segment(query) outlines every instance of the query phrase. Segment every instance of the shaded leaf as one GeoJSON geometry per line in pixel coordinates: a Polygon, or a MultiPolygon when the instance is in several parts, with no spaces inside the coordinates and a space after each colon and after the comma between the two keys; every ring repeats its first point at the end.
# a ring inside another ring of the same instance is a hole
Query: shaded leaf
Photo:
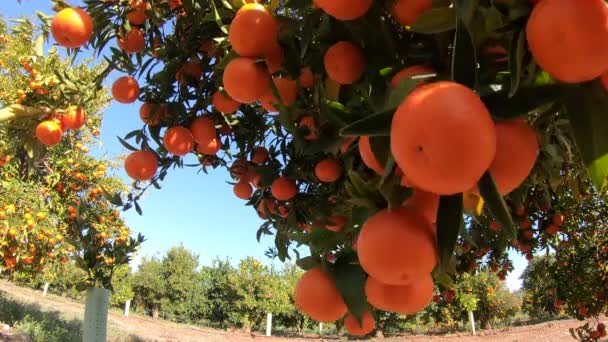
{"type": "Polygon", "coordinates": [[[494,219],[501,225],[501,230],[508,240],[512,240],[516,238],[517,234],[517,231],[511,215],[508,208],[495,183],[490,173],[486,171],[478,183],[479,191],[484,200],[485,205],[489,210],[494,219]]]}
{"type": "Polygon", "coordinates": [[[410,29],[413,32],[425,34],[435,34],[452,30],[456,28],[456,13],[454,8],[446,7],[441,7],[439,8],[433,8],[423,13],[418,19],[415,24],[412,25],[410,29]]]}
{"type": "Polygon", "coordinates": [[[459,232],[464,224],[463,217],[463,197],[461,193],[448,196],[441,196],[440,199],[437,221],[437,245],[439,253],[441,269],[446,270],[451,260],[458,236],[459,232]]]}
{"type": "Polygon", "coordinates": [[[336,285],[344,300],[348,308],[348,311],[360,321],[363,314],[367,308],[367,300],[364,288],[366,280],[366,274],[356,260],[356,255],[352,254],[338,259],[333,267],[330,271],[335,281],[336,285]]]}

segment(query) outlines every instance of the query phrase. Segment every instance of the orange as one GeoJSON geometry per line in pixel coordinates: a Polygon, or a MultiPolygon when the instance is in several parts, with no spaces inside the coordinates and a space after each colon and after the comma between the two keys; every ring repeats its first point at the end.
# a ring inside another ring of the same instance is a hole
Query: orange
{"type": "Polygon", "coordinates": [[[340,178],[342,173],[342,168],[340,164],[337,160],[330,158],[322,160],[316,164],[314,172],[316,177],[322,182],[334,182],[340,178]]]}
{"type": "Polygon", "coordinates": [[[245,103],[253,103],[270,89],[270,76],[268,70],[261,65],[256,63],[255,59],[242,57],[238,57],[229,62],[224,71],[223,78],[224,88],[228,95],[238,102],[245,103]]]}
{"type": "Polygon", "coordinates": [[[315,125],[314,118],[311,116],[305,116],[300,120],[299,127],[305,127],[308,129],[308,133],[304,137],[305,140],[310,140],[308,141],[317,140],[318,138],[318,131],[315,125]]]}
{"type": "Polygon", "coordinates": [[[380,163],[375,156],[371,147],[370,140],[369,136],[361,136],[359,139],[358,149],[362,160],[365,165],[369,168],[375,171],[377,174],[382,175],[384,174],[384,166],[380,164],[380,163]]]}
{"type": "Polygon", "coordinates": [[[347,137],[344,139],[342,144],[340,148],[340,153],[342,154],[347,153],[350,148],[353,142],[354,143],[356,141],[357,137],[351,136],[352,137],[347,137]]]}
{"type": "Polygon", "coordinates": [[[313,88],[315,84],[315,80],[314,75],[310,67],[305,67],[301,69],[301,72],[298,80],[301,87],[309,89],[313,88]]]}
{"type": "Polygon", "coordinates": [[[75,107],[71,106],[64,115],[62,119],[63,124],[69,129],[76,130],[81,128],[86,124],[87,118],[86,113],[82,107],[75,107]]]}
{"type": "Polygon", "coordinates": [[[392,10],[392,14],[395,20],[404,26],[408,26],[414,24],[420,16],[426,11],[432,8],[432,0],[396,0],[393,5],[392,10]]]}
{"type": "Polygon", "coordinates": [[[281,102],[285,106],[290,106],[294,104],[296,100],[297,96],[298,87],[297,82],[286,78],[278,77],[273,77],[272,80],[277,90],[280,100],[274,97],[271,87],[264,95],[263,93],[259,100],[263,108],[270,112],[279,112],[279,108],[275,105],[281,102]]]}
{"type": "Polygon", "coordinates": [[[277,45],[264,56],[265,58],[266,64],[270,73],[273,74],[281,69],[284,59],[284,53],[283,49],[280,45],[276,44],[277,45]]]}
{"type": "Polygon", "coordinates": [[[250,179],[248,179],[249,171],[249,165],[247,161],[241,159],[234,161],[230,168],[230,173],[232,177],[237,179],[240,181],[246,181],[250,179]]]}
{"type": "Polygon", "coordinates": [[[244,200],[248,200],[251,196],[253,192],[252,186],[249,183],[240,181],[242,182],[235,184],[233,190],[235,195],[239,198],[244,200]]]}
{"type": "Polygon", "coordinates": [[[432,301],[434,284],[430,274],[423,274],[412,277],[412,282],[405,285],[391,285],[385,284],[372,277],[368,277],[365,286],[365,291],[368,302],[377,309],[406,314],[414,314],[425,308],[432,301]]]}
{"type": "Polygon", "coordinates": [[[384,209],[369,217],[362,227],[358,237],[357,250],[361,266],[369,275],[386,284],[399,285],[408,284],[412,275],[430,273],[436,265],[436,256],[435,243],[428,233],[433,229],[425,218],[416,211],[408,208],[403,208],[393,211],[384,209]]]}
{"type": "Polygon", "coordinates": [[[335,232],[341,232],[348,222],[348,217],[341,215],[333,215],[329,217],[328,216],[326,227],[329,230],[335,232]]]}
{"type": "Polygon", "coordinates": [[[118,47],[125,51],[125,52],[129,54],[136,53],[140,52],[145,46],[145,42],[143,34],[140,29],[136,27],[132,27],[130,31],[125,35],[122,32],[117,39],[117,43],[118,47]]]}
{"type": "Polygon", "coordinates": [[[113,83],[111,91],[113,98],[120,103],[126,104],[135,102],[137,100],[139,93],[139,85],[137,81],[132,77],[128,76],[124,76],[119,78],[113,83]]]}
{"type": "Polygon", "coordinates": [[[331,16],[339,20],[354,20],[363,16],[369,9],[372,3],[372,0],[315,0],[314,3],[325,12],[331,16]]]}
{"type": "Polygon", "coordinates": [[[146,12],[147,8],[146,0],[130,0],[129,3],[132,8],[130,12],[128,13],[127,17],[130,23],[134,25],[140,25],[144,24],[147,18],[146,12]]]}
{"type": "Polygon", "coordinates": [[[435,70],[430,67],[422,65],[413,66],[407,67],[395,74],[391,80],[391,87],[397,87],[403,80],[417,76],[430,74],[434,74],[435,70]]]}
{"type": "Polygon", "coordinates": [[[60,125],[54,120],[46,120],[39,123],[36,128],[35,134],[38,140],[43,144],[49,146],[57,144],[60,142],[63,135],[63,131],[60,125]]]}
{"type": "Polygon", "coordinates": [[[157,169],[157,160],[155,154],[149,151],[141,150],[132,153],[126,158],[124,164],[125,170],[129,177],[135,180],[140,181],[144,181],[152,179],[156,173],[157,169]]]}
{"type": "Polygon", "coordinates": [[[286,201],[290,200],[295,197],[297,193],[297,189],[296,182],[286,177],[279,177],[272,182],[271,188],[271,192],[274,197],[278,200],[282,201],[286,201]]]}
{"type": "Polygon", "coordinates": [[[232,114],[236,112],[240,107],[240,103],[231,98],[227,95],[218,90],[213,94],[212,99],[212,104],[215,110],[222,113],[227,114],[232,114]]]}
{"type": "Polygon", "coordinates": [[[167,110],[165,105],[146,102],[141,105],[139,111],[140,119],[145,123],[152,127],[157,126],[161,123],[162,117],[167,117],[167,110]]]}
{"type": "Polygon", "coordinates": [[[399,168],[407,172],[407,178],[416,188],[442,195],[454,194],[466,191],[474,187],[483,174],[489,167],[496,154],[496,134],[493,121],[487,109],[477,94],[467,87],[454,82],[443,81],[423,85],[415,89],[401,104],[395,113],[391,126],[390,143],[392,154],[399,168]]]}
{"type": "Polygon", "coordinates": [[[322,268],[317,267],[306,271],[297,282],[295,290],[295,303],[297,307],[314,320],[324,322],[332,322],[337,320],[344,316],[347,311],[347,307],[330,274],[322,268]]]}
{"type": "Polygon", "coordinates": [[[197,152],[198,152],[205,155],[214,155],[221,149],[222,145],[221,141],[218,137],[214,137],[206,141],[198,142],[197,145],[197,152]]]}
{"type": "Polygon", "coordinates": [[[182,6],[182,0],[169,0],[169,7],[171,11],[172,11],[182,6]]]}
{"type": "Polygon", "coordinates": [[[608,69],[608,7],[604,0],[559,0],[557,1],[542,1],[535,5],[527,22],[526,33],[529,48],[538,65],[556,79],[564,82],[575,83],[589,81],[598,77],[608,69]]]}
{"type": "Polygon", "coordinates": [[[258,210],[258,215],[263,219],[268,219],[270,214],[271,215],[276,215],[276,203],[275,201],[268,198],[267,198],[262,201],[260,201],[257,208],[258,210]]]}
{"type": "Polygon", "coordinates": [[[254,164],[261,165],[265,163],[269,158],[269,153],[267,149],[263,147],[257,147],[253,149],[251,160],[254,164]]]}
{"type": "Polygon", "coordinates": [[[353,84],[362,77],[365,67],[365,57],[361,48],[350,42],[342,41],[331,46],[326,52],[324,56],[324,65],[327,75],[333,80],[339,84],[344,85],[353,84]]]}
{"type": "Polygon", "coordinates": [[[514,190],[524,182],[534,167],[539,151],[539,146],[536,134],[534,130],[528,126],[526,122],[522,120],[513,120],[496,123],[496,154],[489,170],[501,194],[507,194],[514,190]]]}
{"type": "Polygon", "coordinates": [[[406,200],[405,206],[413,209],[419,212],[423,216],[431,223],[435,223],[437,220],[437,215],[439,207],[439,203],[440,197],[438,195],[424,191],[425,190],[415,189],[411,197],[406,200]]]}
{"type": "Polygon", "coordinates": [[[193,147],[194,140],[191,132],[187,128],[180,126],[175,126],[167,129],[163,138],[163,145],[167,151],[177,156],[183,156],[192,151],[193,147]]]}
{"type": "Polygon", "coordinates": [[[213,120],[208,117],[197,117],[192,123],[190,127],[190,131],[193,137],[194,141],[200,144],[208,143],[208,142],[217,137],[217,131],[214,124],[213,120]]]}
{"type": "Polygon", "coordinates": [[[369,311],[365,311],[361,318],[361,323],[351,314],[349,313],[345,316],[344,321],[344,326],[347,331],[349,335],[358,336],[362,336],[366,335],[370,333],[374,330],[375,321],[369,311]]]}
{"type": "Polygon", "coordinates": [[[51,32],[54,39],[58,44],[67,48],[78,48],[87,43],[92,36],[93,30],[93,20],[87,12],[79,8],[64,8],[53,17],[51,24],[51,32]]]}
{"type": "Polygon", "coordinates": [[[277,44],[277,24],[274,18],[266,9],[263,5],[254,3],[244,5],[240,8],[231,23],[228,35],[232,47],[240,56],[247,57],[258,57],[263,56],[274,48],[277,44]]]}
{"type": "Polygon", "coordinates": [[[176,73],[176,78],[180,84],[187,84],[189,81],[198,82],[203,72],[202,68],[200,64],[192,61],[190,61],[183,64],[176,73]]]}

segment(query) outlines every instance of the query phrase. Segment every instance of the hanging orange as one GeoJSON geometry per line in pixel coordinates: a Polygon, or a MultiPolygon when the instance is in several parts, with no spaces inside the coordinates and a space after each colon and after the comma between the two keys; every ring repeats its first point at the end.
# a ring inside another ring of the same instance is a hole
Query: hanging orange
{"type": "Polygon", "coordinates": [[[55,41],[60,45],[67,48],[79,48],[88,42],[92,36],[93,32],[93,20],[87,12],[80,8],[70,8],[68,7],[61,10],[54,16],[51,22],[51,33],[55,41]]]}
{"type": "Polygon", "coordinates": [[[114,99],[119,102],[124,104],[133,103],[138,98],[139,92],[139,85],[137,81],[132,77],[128,76],[124,76],[115,80],[112,86],[111,92],[114,99]]]}
{"type": "Polygon", "coordinates": [[[295,290],[295,302],[296,306],[312,319],[323,322],[332,322],[338,320],[346,314],[347,308],[342,297],[329,273],[323,269],[319,268],[314,268],[305,272],[297,282],[295,290]]]}
{"type": "Polygon", "coordinates": [[[381,310],[400,313],[409,315],[414,314],[425,308],[431,302],[433,295],[434,283],[429,273],[410,276],[411,282],[405,285],[389,285],[381,282],[373,277],[368,277],[365,286],[365,291],[368,302],[376,308],[381,310]]]}
{"type": "Polygon", "coordinates": [[[267,69],[261,65],[257,63],[254,58],[238,57],[229,62],[224,71],[223,76],[223,80],[224,88],[228,95],[235,100],[242,103],[252,103],[256,101],[270,89],[270,75],[267,69]]]}
{"type": "Polygon", "coordinates": [[[365,57],[361,48],[350,42],[342,41],[331,46],[326,52],[324,58],[324,65],[327,75],[333,80],[339,84],[344,85],[353,84],[362,77],[365,69],[365,57]]]}
{"type": "Polygon", "coordinates": [[[128,176],[135,180],[140,181],[144,181],[152,179],[156,173],[158,167],[157,162],[156,156],[151,151],[140,150],[131,153],[125,160],[124,164],[125,170],[128,176]]]}
{"type": "Polygon", "coordinates": [[[230,25],[228,36],[233,49],[242,57],[259,57],[264,56],[277,45],[277,24],[275,19],[266,9],[263,5],[255,3],[250,3],[242,6],[237,13],[230,25]]]}
{"type": "Polygon", "coordinates": [[[212,99],[212,104],[215,110],[222,113],[227,114],[232,114],[236,112],[240,107],[240,103],[231,98],[227,95],[218,90],[213,94],[212,99]]]}
{"type": "Polygon", "coordinates": [[[163,138],[163,145],[167,151],[177,156],[183,156],[192,151],[193,147],[194,141],[192,134],[187,128],[180,126],[175,126],[167,129],[163,138]]]}
{"type": "Polygon", "coordinates": [[[368,11],[372,4],[372,0],[315,0],[314,3],[325,12],[336,19],[344,21],[357,19],[363,16],[368,11]]]}

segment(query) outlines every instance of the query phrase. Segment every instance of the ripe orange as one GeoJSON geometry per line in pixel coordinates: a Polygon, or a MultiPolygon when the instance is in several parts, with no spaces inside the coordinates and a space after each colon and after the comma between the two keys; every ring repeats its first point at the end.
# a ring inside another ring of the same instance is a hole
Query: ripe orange
{"type": "Polygon", "coordinates": [[[265,199],[259,202],[257,207],[258,211],[258,215],[263,219],[268,219],[270,214],[271,215],[276,215],[277,211],[276,210],[276,203],[273,199],[265,198],[265,199]]]}
{"type": "Polygon", "coordinates": [[[63,131],[60,125],[54,120],[46,120],[39,123],[36,128],[35,133],[36,137],[43,145],[51,146],[59,143],[63,135],[63,131]]]}
{"type": "Polygon", "coordinates": [[[358,18],[363,16],[369,9],[372,3],[372,0],[315,0],[314,3],[325,12],[336,19],[345,21],[358,19],[358,18]]]}
{"type": "Polygon", "coordinates": [[[141,120],[145,123],[152,127],[156,126],[160,124],[162,118],[167,116],[167,109],[165,105],[146,102],[141,105],[139,111],[139,115],[141,120]]]}
{"type": "Polygon", "coordinates": [[[327,75],[333,80],[339,84],[345,85],[354,83],[362,77],[365,67],[365,57],[361,48],[350,42],[342,41],[331,46],[326,52],[324,58],[324,65],[327,75]]]}
{"type": "Polygon", "coordinates": [[[206,141],[197,142],[197,152],[198,152],[205,155],[214,155],[221,149],[222,145],[221,141],[218,137],[214,137],[206,141]]]}
{"type": "Polygon", "coordinates": [[[64,8],[55,15],[51,23],[51,32],[54,39],[59,45],[69,48],[78,48],[85,44],[92,37],[93,29],[93,20],[87,12],[79,8],[64,8]]]}
{"type": "Polygon", "coordinates": [[[330,274],[322,268],[314,268],[305,272],[301,277],[296,285],[295,292],[295,303],[297,307],[314,320],[324,322],[332,322],[337,320],[344,316],[347,311],[347,307],[330,274]]]}
{"type": "Polygon", "coordinates": [[[124,76],[119,78],[113,83],[111,91],[113,98],[120,103],[126,104],[135,102],[137,100],[139,93],[139,85],[136,79],[132,77],[128,76],[124,76]]]}
{"type": "Polygon", "coordinates": [[[422,65],[413,66],[407,67],[395,74],[391,80],[391,87],[397,87],[403,80],[417,76],[430,74],[434,74],[435,70],[430,67],[422,65]]]}
{"type": "Polygon", "coordinates": [[[163,145],[167,151],[177,156],[183,156],[192,151],[193,147],[194,140],[191,132],[187,128],[180,126],[175,126],[167,129],[163,138],[163,145]]]}
{"type": "Polygon", "coordinates": [[[274,197],[278,200],[282,201],[286,201],[290,200],[297,195],[297,189],[296,182],[286,177],[279,177],[272,182],[271,188],[271,192],[274,197]]]}
{"type": "Polygon", "coordinates": [[[223,78],[224,87],[229,96],[242,103],[253,103],[270,89],[270,76],[268,70],[261,65],[256,63],[255,59],[242,57],[238,57],[229,62],[224,71],[223,78]]]}
{"type": "Polygon", "coordinates": [[[322,160],[316,164],[314,172],[316,177],[322,182],[334,182],[340,178],[342,173],[342,168],[339,162],[331,157],[326,159],[322,160]]]}
{"type": "Polygon", "coordinates": [[[439,202],[440,196],[432,193],[427,192],[423,190],[415,189],[411,197],[406,200],[405,206],[413,209],[419,212],[423,216],[431,223],[435,223],[437,220],[437,215],[439,207],[439,202]]]}
{"type": "Polygon", "coordinates": [[[147,18],[146,11],[148,7],[145,0],[130,0],[131,11],[128,13],[127,17],[130,23],[134,25],[140,25],[144,24],[147,18]]]}
{"type": "Polygon", "coordinates": [[[264,56],[277,45],[277,24],[274,18],[266,9],[263,5],[255,3],[246,4],[240,8],[231,23],[228,35],[232,47],[240,56],[247,57],[257,57],[264,56]]]}
{"type": "Polygon", "coordinates": [[[235,195],[239,198],[244,200],[248,200],[251,196],[253,192],[253,188],[252,187],[249,183],[241,181],[234,185],[234,186],[233,190],[235,195]]]}
{"type": "Polygon", "coordinates": [[[381,310],[407,314],[413,314],[425,308],[432,301],[434,283],[429,273],[412,276],[411,283],[404,285],[391,285],[385,284],[372,277],[368,277],[365,286],[365,290],[368,302],[373,306],[381,310]]]}
{"type": "Polygon", "coordinates": [[[559,227],[560,226],[564,223],[565,218],[563,214],[557,213],[552,216],[552,222],[555,226],[559,227]]]}
{"type": "Polygon", "coordinates": [[[71,106],[64,115],[62,119],[63,124],[69,129],[75,130],[79,129],[85,125],[87,120],[86,113],[82,107],[77,107],[71,106]]]}
{"type": "Polygon", "coordinates": [[[382,210],[367,219],[363,225],[358,238],[357,250],[361,266],[369,275],[386,284],[401,285],[409,283],[412,276],[431,272],[435,266],[437,260],[434,242],[427,233],[432,230],[431,224],[420,214],[416,211],[408,208],[402,208],[397,211],[382,210]]]}
{"type": "Polygon", "coordinates": [[[183,64],[176,73],[176,78],[180,84],[186,84],[191,81],[194,82],[198,82],[201,76],[203,71],[201,66],[199,63],[192,61],[188,61],[183,64]]]}
{"type": "Polygon", "coordinates": [[[373,170],[378,174],[383,175],[384,173],[384,166],[380,164],[380,163],[375,156],[371,147],[370,140],[369,136],[361,136],[359,139],[358,147],[361,158],[364,164],[369,168],[373,170]]]}
{"type": "Polygon", "coordinates": [[[305,67],[301,69],[301,71],[298,81],[299,79],[299,85],[304,88],[310,89],[314,87],[315,83],[315,80],[314,75],[310,67],[305,67]]]}
{"type": "Polygon", "coordinates": [[[191,123],[190,130],[193,137],[194,141],[200,144],[208,143],[211,140],[217,138],[217,131],[214,124],[213,120],[208,117],[198,117],[191,123]]]}
{"type": "Polygon", "coordinates": [[[126,158],[124,164],[125,170],[129,177],[135,180],[140,181],[144,181],[152,179],[156,173],[157,169],[157,160],[155,154],[149,151],[141,150],[132,153],[126,158]]]}
{"type": "Polygon", "coordinates": [[[564,82],[575,83],[589,81],[598,77],[608,69],[608,7],[604,0],[560,0],[558,1],[542,1],[535,5],[527,22],[526,33],[529,48],[538,65],[554,78],[564,82]],[[557,29],[555,23],[559,23],[557,29]]]}
{"type": "Polygon", "coordinates": [[[273,77],[272,80],[277,89],[280,100],[273,96],[272,89],[268,89],[266,93],[261,96],[259,100],[263,108],[270,112],[279,112],[279,107],[275,105],[280,102],[285,106],[290,106],[294,104],[296,100],[297,96],[298,87],[297,82],[286,78],[278,77],[273,77]]]}
{"type": "Polygon", "coordinates": [[[227,114],[232,114],[236,112],[240,107],[240,103],[234,100],[227,95],[218,90],[213,94],[212,99],[212,104],[215,110],[222,113],[227,114]]]}
{"type": "Polygon", "coordinates": [[[269,158],[269,153],[267,149],[263,147],[257,147],[253,149],[251,160],[254,164],[261,165],[265,163],[269,158]]]}
{"type": "Polygon", "coordinates": [[[282,47],[278,44],[264,56],[265,58],[266,64],[270,73],[273,74],[281,69],[284,61],[284,52],[282,47]]]}
{"type": "Polygon", "coordinates": [[[230,168],[230,173],[232,177],[237,179],[240,181],[247,181],[249,180],[248,175],[249,177],[250,170],[248,162],[244,160],[241,159],[234,161],[230,168]]]}
{"type": "Polygon", "coordinates": [[[341,215],[333,215],[329,217],[328,216],[326,227],[329,230],[335,232],[341,232],[348,222],[348,217],[341,215]]]}
{"type": "Polygon", "coordinates": [[[428,10],[432,8],[432,0],[396,0],[393,5],[392,14],[395,20],[404,26],[408,26],[414,24],[423,13],[428,10]]]}
{"type": "Polygon", "coordinates": [[[508,194],[524,182],[534,167],[539,151],[539,146],[535,131],[527,125],[526,121],[520,120],[512,120],[496,123],[496,154],[489,170],[501,194],[508,194]]]}
{"type": "Polygon", "coordinates": [[[122,32],[117,38],[117,43],[118,47],[125,51],[125,52],[129,54],[136,53],[140,52],[145,46],[145,42],[143,34],[140,29],[136,27],[132,27],[130,31],[126,35],[122,32]]]}
{"type": "Polygon", "coordinates": [[[442,195],[454,194],[466,191],[473,187],[489,167],[496,154],[496,134],[493,122],[487,109],[479,97],[470,89],[457,83],[444,81],[423,85],[415,89],[399,106],[393,118],[390,137],[391,151],[398,166],[407,173],[407,178],[416,188],[442,195]]]}
{"type": "Polygon", "coordinates": [[[312,116],[305,116],[300,119],[299,127],[305,127],[309,130],[306,136],[304,136],[305,140],[310,140],[308,141],[317,140],[318,138],[318,131],[315,124],[314,119],[312,116]]]}
{"type": "Polygon", "coordinates": [[[369,311],[365,311],[361,318],[361,325],[358,321],[353,315],[349,313],[345,316],[344,321],[344,326],[347,331],[349,335],[358,336],[364,336],[372,332],[375,325],[375,321],[373,317],[369,311]]]}

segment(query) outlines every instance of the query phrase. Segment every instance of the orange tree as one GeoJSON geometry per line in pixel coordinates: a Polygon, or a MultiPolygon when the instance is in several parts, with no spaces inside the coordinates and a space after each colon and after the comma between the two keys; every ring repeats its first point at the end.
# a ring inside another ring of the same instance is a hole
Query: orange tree
{"type": "MultiPolygon", "coordinates": [[[[407,0],[288,0],[283,2],[163,0],[84,0],[84,7],[55,0],[56,14],[50,28],[56,43],[75,50],[86,45],[107,57],[109,68],[125,74],[112,85],[112,96],[120,103],[144,102],[139,113],[144,126],[125,135],[124,146],[135,151],[125,160],[125,169],[143,191],[162,180],[172,167],[185,167],[183,156],[195,153],[203,169],[227,166],[234,181],[234,194],[248,202],[265,221],[256,235],[275,234],[276,245],[271,254],[283,260],[293,254],[306,271],[296,286],[295,303],[314,320],[333,321],[345,316],[344,325],[351,334],[364,335],[374,329],[369,307],[410,314],[420,310],[432,299],[435,279],[442,287],[450,287],[455,273],[473,270],[485,259],[502,279],[512,266],[505,252],[513,246],[530,257],[546,244],[544,228],[530,219],[554,214],[549,201],[558,186],[592,181],[599,191],[605,182],[608,122],[602,112],[607,106],[602,74],[608,69],[608,9],[604,0],[457,0],[453,1],[407,0]],[[293,246],[309,246],[310,255],[300,259],[293,246]],[[554,29],[558,21],[565,29],[554,29]]],[[[141,194],[135,194],[124,205],[133,206],[141,194]]]]}
{"type": "MultiPolygon", "coordinates": [[[[130,232],[111,203],[119,200],[106,194],[127,188],[118,178],[106,175],[112,165],[110,161],[95,159],[87,154],[99,133],[101,110],[108,100],[108,96],[96,84],[102,70],[99,66],[90,67],[85,63],[73,66],[54,49],[45,55],[42,49],[44,35],[48,33],[48,26],[41,25],[41,30],[26,20],[20,20],[9,30],[0,20],[0,59],[2,63],[0,73],[0,153],[2,160],[0,171],[1,192],[0,209],[0,256],[4,259],[0,268],[11,273],[18,272],[22,276],[33,276],[50,263],[64,263],[73,258],[87,273],[87,285],[111,288],[111,279],[115,266],[128,263],[131,255],[144,238],[129,238],[130,232]]],[[[40,20],[49,19],[41,15],[40,20]]]]}

